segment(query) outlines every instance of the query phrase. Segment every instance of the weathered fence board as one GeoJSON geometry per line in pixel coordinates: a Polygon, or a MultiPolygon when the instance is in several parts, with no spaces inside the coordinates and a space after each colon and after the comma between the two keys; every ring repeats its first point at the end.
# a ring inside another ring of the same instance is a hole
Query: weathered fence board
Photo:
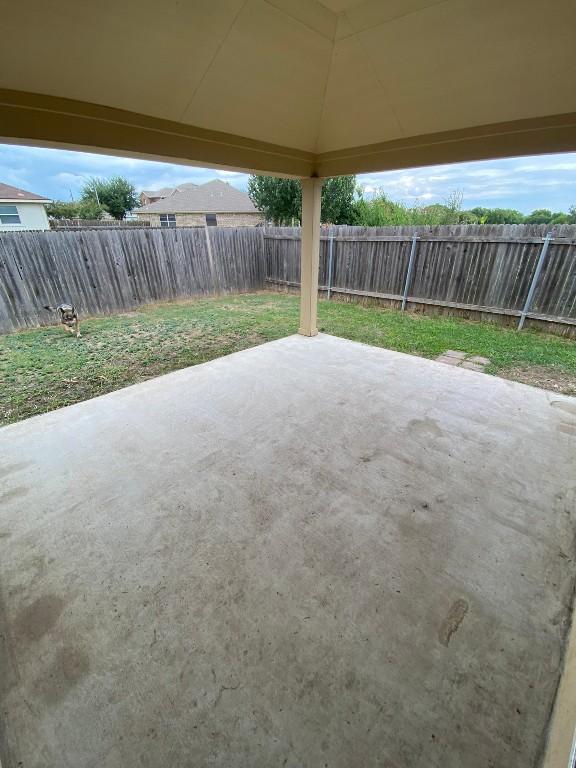
{"type": "Polygon", "coordinates": [[[62,302],[72,302],[83,315],[104,314],[133,309],[144,303],[203,295],[257,290],[264,287],[265,273],[262,232],[255,228],[147,228],[129,228],[71,231],[64,230],[37,232],[0,233],[0,331],[5,332],[19,328],[54,323],[54,316],[43,309],[46,304],[54,306],[62,302]],[[206,238],[210,237],[210,255],[206,238]]]}
{"type": "MultiPolygon", "coordinates": [[[[149,302],[197,296],[250,291],[273,286],[296,289],[300,279],[300,230],[296,228],[132,228],[68,230],[45,232],[0,233],[0,331],[53,323],[53,316],[43,310],[43,305],[72,301],[82,314],[106,314],[135,308],[149,302]]],[[[319,280],[322,291],[329,289],[341,299],[386,301],[401,306],[404,295],[413,235],[417,240],[406,300],[409,308],[437,307],[441,311],[467,311],[504,318],[518,318],[522,313],[548,228],[544,226],[509,225],[493,226],[462,226],[373,228],[331,226],[322,228],[319,280]]],[[[552,238],[527,317],[576,329],[576,225],[552,227],[552,238]]]]}
{"type": "MultiPolygon", "coordinates": [[[[323,227],[320,254],[319,284],[322,290],[353,297],[381,299],[396,302],[402,300],[407,273],[412,236],[418,237],[407,297],[409,304],[426,305],[516,317],[520,315],[530,288],[546,233],[550,231],[553,237],[536,288],[528,316],[571,325],[576,324],[576,225],[563,225],[551,228],[543,225],[451,225],[432,227],[363,228],[359,227],[323,227]],[[332,280],[328,286],[330,239],[333,243],[332,280]]],[[[298,287],[299,283],[299,228],[268,228],[265,233],[267,281],[270,285],[298,287]]]]}

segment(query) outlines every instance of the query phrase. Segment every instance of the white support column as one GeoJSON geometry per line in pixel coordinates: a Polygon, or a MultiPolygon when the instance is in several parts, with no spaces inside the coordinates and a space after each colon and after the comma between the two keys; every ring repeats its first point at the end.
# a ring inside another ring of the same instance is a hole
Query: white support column
{"type": "Polygon", "coordinates": [[[317,319],[318,283],[320,236],[320,219],[322,178],[302,178],[302,224],[301,247],[301,288],[300,321],[299,334],[307,336],[313,336],[318,334],[316,325],[317,319]]]}

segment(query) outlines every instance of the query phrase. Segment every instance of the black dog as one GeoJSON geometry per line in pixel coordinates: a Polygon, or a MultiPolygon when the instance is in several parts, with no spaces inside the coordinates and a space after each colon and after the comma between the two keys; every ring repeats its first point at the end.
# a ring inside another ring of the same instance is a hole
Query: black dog
{"type": "Polygon", "coordinates": [[[75,333],[76,337],[80,337],[81,335],[79,328],[79,320],[78,315],[73,305],[64,303],[55,308],[47,305],[43,307],[50,311],[59,311],[61,322],[64,326],[66,330],[75,333]]]}

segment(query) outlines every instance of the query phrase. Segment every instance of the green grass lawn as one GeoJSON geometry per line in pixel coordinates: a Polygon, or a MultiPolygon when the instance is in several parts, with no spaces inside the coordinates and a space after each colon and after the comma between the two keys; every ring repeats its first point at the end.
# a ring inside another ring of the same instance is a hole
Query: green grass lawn
{"type": "MultiPolygon", "coordinates": [[[[60,326],[24,331],[0,337],[0,422],[5,424],[83,400],[183,367],[199,363],[296,332],[298,327],[298,296],[272,293],[260,293],[214,299],[203,299],[144,307],[136,312],[82,321],[80,340],[66,333],[60,326]]],[[[443,317],[426,316],[344,303],[321,301],[319,308],[319,328],[327,333],[370,344],[430,358],[450,349],[486,356],[492,361],[486,371],[576,395],[576,342],[527,330],[521,333],[494,325],[443,317]]]]}

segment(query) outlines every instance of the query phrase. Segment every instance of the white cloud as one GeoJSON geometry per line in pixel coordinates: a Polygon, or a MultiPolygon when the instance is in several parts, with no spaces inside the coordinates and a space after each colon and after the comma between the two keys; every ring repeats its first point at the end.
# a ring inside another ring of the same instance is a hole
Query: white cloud
{"type": "Polygon", "coordinates": [[[66,172],[61,172],[52,177],[56,181],[65,185],[71,185],[75,187],[82,187],[91,177],[87,176],[83,174],[66,172]]]}
{"type": "Polygon", "coordinates": [[[454,191],[462,192],[464,207],[474,207],[478,205],[489,205],[499,207],[515,207],[527,213],[535,208],[547,207],[556,210],[566,210],[576,199],[576,154],[566,154],[555,156],[541,156],[455,164],[381,173],[361,175],[358,182],[373,190],[381,188],[394,199],[407,203],[422,200],[442,202],[454,191]]]}
{"type": "Polygon", "coordinates": [[[215,172],[218,176],[229,177],[237,177],[244,176],[245,174],[241,172],[237,171],[221,170],[216,170],[215,172]]]}
{"type": "Polygon", "coordinates": [[[524,165],[516,166],[514,170],[517,172],[526,173],[536,172],[538,173],[554,171],[576,171],[576,161],[572,162],[551,162],[544,160],[543,162],[537,163],[532,163],[524,165]]]}
{"type": "Polygon", "coordinates": [[[499,178],[506,175],[506,173],[504,170],[495,168],[483,168],[481,169],[474,169],[465,171],[464,175],[469,177],[476,178],[499,178]]]}

